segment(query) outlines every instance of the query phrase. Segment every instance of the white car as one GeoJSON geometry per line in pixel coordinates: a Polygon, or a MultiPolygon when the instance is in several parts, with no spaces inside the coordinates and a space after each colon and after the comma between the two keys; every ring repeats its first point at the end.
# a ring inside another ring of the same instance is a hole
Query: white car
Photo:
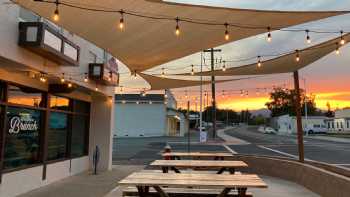
{"type": "Polygon", "coordinates": [[[274,129],[270,127],[265,127],[264,133],[267,134],[275,134],[276,133],[275,129],[274,129]]]}

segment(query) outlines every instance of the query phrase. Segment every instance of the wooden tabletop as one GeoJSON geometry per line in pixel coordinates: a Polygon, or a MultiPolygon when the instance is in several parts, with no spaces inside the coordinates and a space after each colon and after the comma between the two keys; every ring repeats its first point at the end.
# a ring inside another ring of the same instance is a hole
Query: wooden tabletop
{"type": "Polygon", "coordinates": [[[164,158],[164,156],[181,157],[233,157],[233,154],[229,153],[221,152],[171,152],[167,153],[163,153],[162,155],[164,158]]]}
{"type": "Polygon", "coordinates": [[[220,168],[224,167],[229,168],[244,167],[248,167],[248,166],[245,162],[241,161],[224,161],[218,160],[220,161],[206,160],[156,160],[149,165],[153,166],[170,167],[181,167],[192,168],[199,167],[216,168],[220,168]]]}
{"type": "Polygon", "coordinates": [[[181,187],[186,187],[190,186],[194,187],[213,188],[234,188],[232,187],[249,188],[253,187],[258,188],[267,188],[267,184],[259,177],[257,175],[253,175],[241,174],[237,175],[221,174],[220,175],[214,174],[165,174],[145,172],[135,172],[130,175],[119,182],[120,185],[131,186],[158,186],[181,187]]]}

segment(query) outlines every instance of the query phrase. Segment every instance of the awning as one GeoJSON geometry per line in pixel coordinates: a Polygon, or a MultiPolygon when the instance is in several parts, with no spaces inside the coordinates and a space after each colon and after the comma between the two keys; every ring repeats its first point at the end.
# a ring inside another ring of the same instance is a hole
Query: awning
{"type": "MultiPolygon", "coordinates": [[[[211,76],[212,74],[215,76],[226,76],[249,75],[256,75],[271,74],[286,73],[293,72],[309,65],[329,54],[334,51],[339,47],[341,52],[341,45],[336,43],[340,43],[340,37],[306,48],[298,51],[298,52],[295,51],[282,56],[264,61],[262,59],[260,68],[257,66],[257,62],[250,64],[237,67],[227,68],[226,71],[219,70],[202,72],[203,73],[194,73],[194,75],[201,76],[211,76]],[[299,54],[300,60],[301,61],[297,62],[296,61],[297,52],[299,54]]],[[[345,40],[350,41],[350,34],[345,34],[343,37],[345,40]]],[[[191,75],[191,73],[184,73],[182,74],[176,74],[179,75],[191,75]]]]}
{"type": "MultiPolygon", "coordinates": [[[[268,27],[283,28],[307,22],[347,13],[349,12],[299,12],[277,11],[267,11],[209,7],[169,3],[165,3],[159,0],[83,0],[60,0],[61,4],[59,6],[60,19],[58,25],[73,33],[78,35],[104,49],[127,65],[130,70],[139,72],[200,51],[206,49],[266,32],[268,27]],[[214,21],[221,24],[227,23],[234,24],[243,24],[247,26],[261,28],[239,28],[230,27],[231,38],[228,42],[224,38],[225,27],[222,25],[211,26],[195,24],[187,22],[180,22],[181,34],[178,38],[174,34],[176,24],[175,17],[187,19],[196,19],[197,21],[210,22],[214,21]],[[117,28],[120,18],[120,14],[113,12],[105,12],[89,11],[71,7],[63,4],[68,4],[77,7],[85,7],[94,9],[115,10],[126,10],[136,14],[133,16],[129,15],[125,15],[125,30],[121,31],[117,28]],[[175,20],[157,20],[142,18],[135,16],[140,13],[146,15],[173,18],[175,20]]],[[[55,10],[55,4],[28,0],[11,0],[14,2],[50,20],[55,10]]],[[[45,0],[49,2],[54,2],[54,0],[45,0]]]]}
{"type": "MultiPolygon", "coordinates": [[[[168,89],[181,88],[188,87],[197,86],[201,85],[201,81],[195,80],[187,80],[177,79],[165,78],[139,73],[140,76],[148,82],[151,87],[150,90],[161,90],[168,89]]],[[[222,80],[216,80],[215,83],[221,83],[235,81],[253,78],[255,77],[247,77],[245,78],[241,78],[222,80]]],[[[212,82],[210,81],[203,81],[202,84],[204,85],[209,84],[212,82]]]]}

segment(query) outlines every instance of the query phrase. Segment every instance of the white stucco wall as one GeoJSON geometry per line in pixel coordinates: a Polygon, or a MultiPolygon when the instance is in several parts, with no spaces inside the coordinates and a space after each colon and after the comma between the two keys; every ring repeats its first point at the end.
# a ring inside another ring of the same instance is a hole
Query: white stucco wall
{"type": "Polygon", "coordinates": [[[166,135],[166,109],[164,104],[160,104],[156,103],[152,104],[142,104],[128,103],[124,104],[120,103],[117,103],[115,109],[115,126],[114,135],[118,137],[139,137],[143,136],[147,137],[154,136],[162,136],[166,135]]]}

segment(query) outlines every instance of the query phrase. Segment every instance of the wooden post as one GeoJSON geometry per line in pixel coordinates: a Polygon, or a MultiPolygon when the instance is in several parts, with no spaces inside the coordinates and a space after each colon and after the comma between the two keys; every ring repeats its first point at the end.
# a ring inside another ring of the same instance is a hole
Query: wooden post
{"type": "Polygon", "coordinates": [[[187,118],[189,122],[188,135],[187,149],[188,153],[191,151],[190,148],[190,142],[191,144],[190,137],[191,137],[190,134],[190,119],[189,121],[190,113],[190,101],[187,101],[187,118]]]}
{"type": "Polygon", "coordinates": [[[299,80],[299,76],[298,71],[294,71],[293,76],[294,74],[294,80],[295,96],[294,101],[296,113],[297,128],[298,144],[299,156],[299,160],[300,162],[304,162],[304,149],[303,134],[302,123],[301,110],[300,101],[301,103],[300,95],[299,80]]]}

